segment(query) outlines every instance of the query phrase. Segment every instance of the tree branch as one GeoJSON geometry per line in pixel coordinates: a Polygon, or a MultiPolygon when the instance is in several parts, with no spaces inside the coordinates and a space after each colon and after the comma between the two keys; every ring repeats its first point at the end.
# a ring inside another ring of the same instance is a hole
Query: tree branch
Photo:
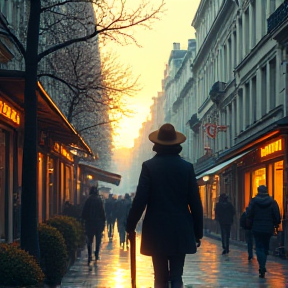
{"type": "Polygon", "coordinates": [[[26,51],[23,45],[19,40],[15,34],[11,31],[6,22],[3,18],[4,17],[0,16],[0,22],[3,26],[5,30],[5,32],[1,32],[0,30],[0,34],[11,37],[14,43],[17,47],[21,54],[23,55],[24,59],[26,59],[26,51]],[[6,32],[8,33],[5,33],[6,32]]]}
{"type": "Polygon", "coordinates": [[[77,131],[80,133],[82,132],[98,126],[112,123],[113,122],[117,122],[122,118],[120,117],[119,119],[115,119],[104,122],[98,123],[84,128],[80,130],[77,131]]]}

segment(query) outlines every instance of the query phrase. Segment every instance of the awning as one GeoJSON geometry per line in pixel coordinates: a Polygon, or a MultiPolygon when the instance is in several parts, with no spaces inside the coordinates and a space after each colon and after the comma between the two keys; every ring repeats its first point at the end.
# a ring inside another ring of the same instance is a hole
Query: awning
{"type": "MultiPolygon", "coordinates": [[[[37,111],[38,129],[39,130],[54,136],[53,139],[60,142],[65,145],[69,146],[82,151],[88,154],[93,154],[90,148],[88,145],[66,118],[51,98],[45,91],[40,82],[38,82],[36,92],[38,103],[37,111]]],[[[24,89],[25,87],[24,72],[18,71],[0,70],[0,94],[3,94],[7,99],[12,101],[19,106],[22,111],[24,111],[24,89]]]]}
{"type": "Polygon", "coordinates": [[[250,150],[249,150],[234,157],[208,170],[204,172],[199,175],[196,176],[197,179],[199,179],[206,175],[210,175],[220,171],[225,168],[234,162],[250,152],[250,150]]]}
{"type": "Polygon", "coordinates": [[[81,163],[79,163],[80,170],[81,169],[83,169],[83,172],[89,174],[90,174],[95,177],[94,180],[97,180],[102,181],[108,183],[115,184],[113,185],[119,186],[121,178],[121,175],[120,175],[103,170],[100,169],[92,165],[81,163]]]}

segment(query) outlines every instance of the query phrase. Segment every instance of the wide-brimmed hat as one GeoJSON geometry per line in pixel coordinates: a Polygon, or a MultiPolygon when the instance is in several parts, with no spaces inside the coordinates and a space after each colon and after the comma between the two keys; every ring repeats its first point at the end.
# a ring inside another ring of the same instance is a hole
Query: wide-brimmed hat
{"type": "Polygon", "coordinates": [[[173,125],[169,123],[168,123],[161,125],[160,129],[153,132],[149,135],[149,140],[154,143],[164,145],[174,145],[182,143],[186,140],[186,136],[180,132],[176,131],[173,125]]]}

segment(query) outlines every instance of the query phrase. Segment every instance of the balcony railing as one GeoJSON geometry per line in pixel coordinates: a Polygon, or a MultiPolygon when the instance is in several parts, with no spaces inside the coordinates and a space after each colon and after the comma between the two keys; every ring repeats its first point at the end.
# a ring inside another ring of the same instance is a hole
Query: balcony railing
{"type": "Polygon", "coordinates": [[[275,11],[275,12],[271,14],[267,21],[268,30],[268,34],[269,33],[278,27],[288,19],[288,0],[287,0],[279,6],[275,11]]]}

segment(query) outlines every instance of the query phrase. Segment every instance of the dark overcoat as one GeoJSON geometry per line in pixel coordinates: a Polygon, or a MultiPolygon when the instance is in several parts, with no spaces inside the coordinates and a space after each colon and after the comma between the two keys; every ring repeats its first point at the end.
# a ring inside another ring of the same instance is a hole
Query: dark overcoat
{"type": "Polygon", "coordinates": [[[128,216],[126,230],[127,232],[135,230],[137,223],[146,207],[145,217],[143,221],[141,248],[141,253],[145,255],[153,255],[160,254],[164,255],[191,254],[196,253],[196,239],[201,239],[203,236],[203,210],[193,166],[192,164],[184,160],[177,154],[157,154],[153,158],[143,163],[136,194],[134,199],[128,216]]]}
{"type": "Polygon", "coordinates": [[[248,208],[247,218],[252,224],[252,232],[263,233],[267,234],[272,235],[275,227],[279,227],[278,226],[281,222],[281,218],[278,205],[276,201],[267,193],[257,193],[256,197],[252,198],[249,204],[249,210],[248,208]]]}
{"type": "Polygon", "coordinates": [[[85,227],[86,233],[87,235],[96,234],[100,233],[104,231],[106,218],[105,215],[104,206],[102,200],[99,195],[95,194],[91,194],[87,199],[84,204],[84,205],[81,216],[82,219],[85,220],[85,227]]]}

